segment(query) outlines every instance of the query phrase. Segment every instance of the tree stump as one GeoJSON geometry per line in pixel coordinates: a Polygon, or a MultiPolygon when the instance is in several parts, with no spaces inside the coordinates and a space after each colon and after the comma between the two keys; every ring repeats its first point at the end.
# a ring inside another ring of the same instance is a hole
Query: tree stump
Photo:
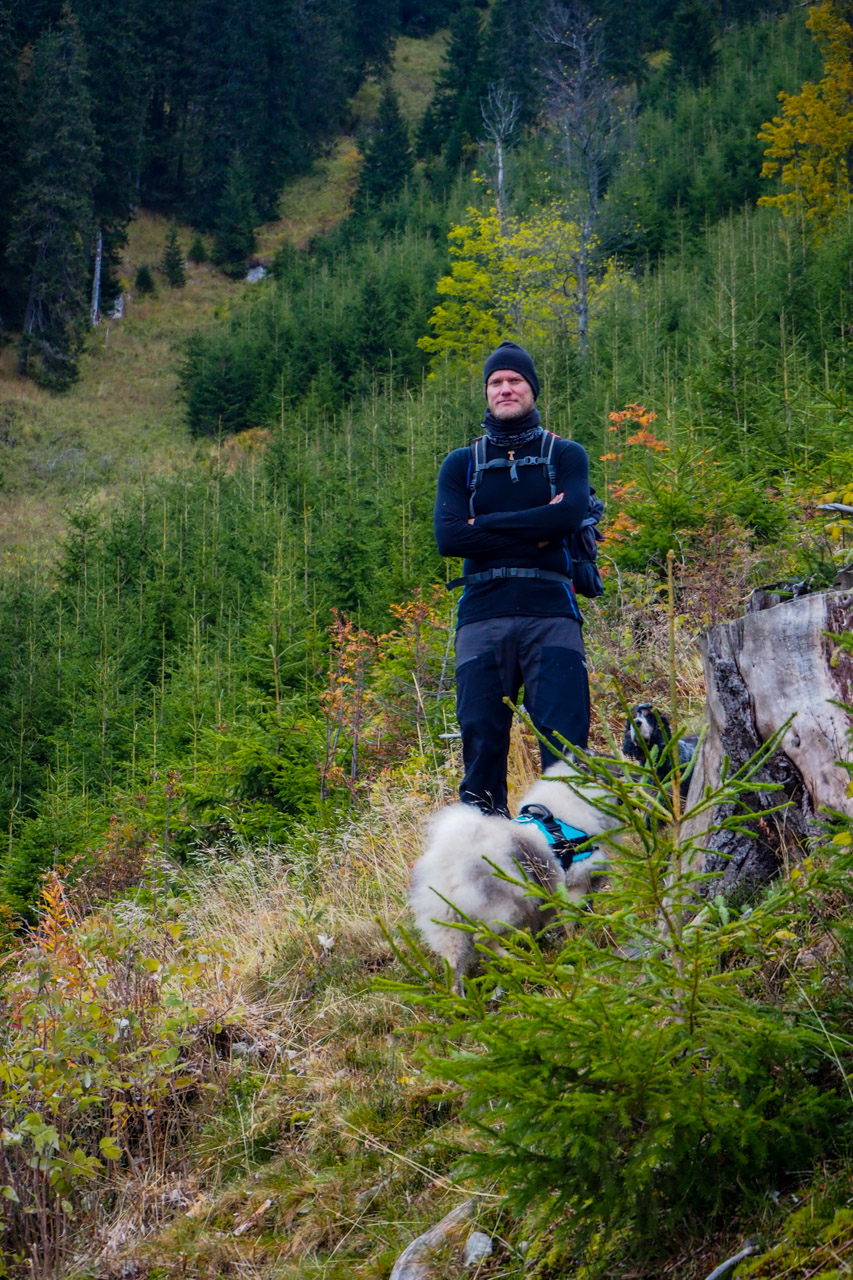
{"type": "Polygon", "coordinates": [[[706,677],[708,730],[694,768],[687,807],[696,802],[706,786],[718,786],[725,755],[729,757],[732,771],[738,769],[793,716],[777,750],[762,767],[755,790],[745,801],[755,816],[747,819],[745,831],[708,830],[733,811],[722,805],[685,824],[685,835],[699,836],[704,850],[704,871],[720,873],[705,886],[708,894],[747,895],[790,863],[801,860],[817,830],[819,810],[828,808],[853,817],[853,799],[848,795],[849,775],[837,762],[853,760],[849,715],[835,703],[853,704],[853,659],[826,634],[853,630],[853,594],[833,590],[792,600],[711,629],[700,641],[706,677]],[[780,784],[781,790],[761,790],[761,782],[780,784]],[[787,800],[787,807],[779,813],[769,812],[787,800]]]}

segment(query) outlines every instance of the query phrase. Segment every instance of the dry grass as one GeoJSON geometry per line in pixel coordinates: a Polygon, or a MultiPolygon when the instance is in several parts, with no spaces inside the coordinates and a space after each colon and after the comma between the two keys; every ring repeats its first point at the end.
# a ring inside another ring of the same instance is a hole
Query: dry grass
{"type": "Polygon", "coordinates": [[[431,98],[436,77],[440,68],[448,40],[448,32],[442,31],[427,39],[399,38],[395,49],[392,85],[399,98],[401,112],[411,132],[418,125],[431,98]]]}
{"type": "Polygon", "coordinates": [[[201,937],[213,932],[238,961],[248,986],[255,993],[260,982],[268,997],[274,987],[278,1008],[297,998],[292,987],[301,980],[301,964],[325,964],[332,955],[350,957],[367,967],[387,948],[376,918],[392,929],[406,914],[405,902],[410,868],[420,850],[422,825],[431,811],[452,798],[449,775],[411,772],[399,780],[384,778],[373,789],[368,808],[334,831],[304,829],[287,847],[263,850],[245,849],[237,862],[220,857],[214,849],[194,867],[191,884],[193,931],[201,937]]]}
{"type": "MultiPolygon", "coordinates": [[[[302,829],[285,848],[243,849],[238,857],[210,848],[192,869],[181,919],[190,936],[215,937],[229,958],[227,980],[211,987],[202,1026],[216,1026],[218,1092],[185,1169],[171,1172],[162,1195],[139,1174],[131,1174],[99,1231],[98,1274],[146,1277],[155,1269],[164,1280],[196,1275],[250,1274],[257,1280],[383,1278],[408,1243],[472,1191],[455,1183],[450,1166],[459,1143],[472,1137],[460,1131],[453,1095],[433,1081],[417,1060],[414,1024],[426,1015],[376,987],[373,979],[402,974],[382,929],[409,923],[406,896],[410,868],[420,849],[424,820],[437,807],[454,799],[458,759],[432,772],[412,767],[383,777],[375,786],[368,807],[332,830],[302,829]]],[[[509,765],[510,792],[514,804],[538,772],[538,746],[518,725],[513,733],[509,765]]],[[[524,1266],[510,1246],[499,1246],[484,1275],[521,1278],[524,1266]]],[[[497,1236],[496,1199],[488,1187],[479,1190],[481,1225],[497,1236]]],[[[459,1271],[459,1248],[447,1256],[447,1276],[459,1271]]],[[[661,668],[648,653],[648,670],[658,683],[661,668]]],[[[607,627],[597,619],[598,643],[603,643],[607,627]]]]}
{"type": "MultiPolygon", "coordinates": [[[[64,394],[56,395],[16,375],[16,351],[10,345],[0,350],[0,555],[48,560],[63,527],[65,509],[83,501],[111,503],[125,485],[187,465],[198,456],[199,447],[189,438],[177,392],[181,342],[192,332],[220,318],[252,285],[226,278],[208,264],[188,263],[185,288],[171,289],[158,269],[169,225],[165,219],[143,211],[131,222],[121,270],[127,298],[122,319],[106,318],[91,333],[80,363],[80,379],[64,394]],[[145,263],[154,271],[158,291],[153,295],[134,294],[133,284],[138,268],[145,263]]],[[[335,225],[347,211],[358,160],[351,141],[342,140],[331,158],[316,173],[294,184],[283,199],[283,219],[259,229],[259,243],[268,259],[285,240],[300,244],[335,225]]],[[[187,251],[193,233],[189,227],[179,228],[180,244],[187,251]]]]}
{"type": "MultiPolygon", "coordinates": [[[[419,851],[424,821],[436,807],[454,800],[458,759],[431,773],[413,768],[383,778],[374,788],[369,807],[333,831],[302,830],[285,849],[243,850],[239,859],[210,850],[193,870],[184,922],[192,934],[216,936],[232,959],[240,990],[231,997],[235,1019],[223,1029],[230,1055],[228,1083],[197,1142],[190,1172],[175,1184],[171,1215],[153,1198],[135,1200],[130,1183],[103,1231],[104,1250],[96,1263],[113,1275],[142,1276],[156,1270],[166,1280],[187,1275],[250,1274],[257,1280],[336,1280],[385,1277],[408,1243],[472,1192],[454,1181],[450,1165],[459,1143],[472,1140],[459,1126],[454,1097],[425,1072],[417,1059],[414,1023],[426,1015],[374,986],[374,977],[401,974],[378,920],[388,928],[409,924],[406,896],[410,868],[419,851]]],[[[480,1223],[499,1243],[483,1274],[521,1280],[525,1266],[511,1246],[502,1244],[496,1198],[487,1186],[478,1190],[480,1223]]],[[[514,804],[538,772],[538,746],[525,729],[514,727],[509,762],[510,794],[514,804]]],[[[457,1241],[434,1274],[459,1274],[460,1249],[457,1241]]],[[[655,681],[661,673],[648,655],[655,681]]]]}
{"type": "MultiPolygon", "coordinates": [[[[90,336],[80,363],[80,378],[64,395],[55,395],[16,375],[16,352],[11,346],[0,350],[0,555],[36,560],[48,559],[63,528],[66,509],[85,500],[99,505],[113,502],[124,486],[192,464],[204,447],[190,441],[178,396],[178,372],[181,344],[190,333],[220,319],[251,285],[230,280],[208,264],[188,263],[185,288],[172,290],[158,269],[169,225],[166,219],[141,211],[130,225],[122,266],[126,303],[122,319],[104,318],[90,336]],[[154,295],[134,294],[133,284],[138,268],[144,264],[153,269],[158,287],[154,295]]],[[[301,208],[299,227],[306,237],[329,226],[346,211],[333,182],[328,180],[327,210],[319,197],[327,178],[315,176],[315,192],[294,193],[293,199],[301,208]]],[[[282,240],[297,236],[297,218],[261,228],[261,237],[272,252],[282,240]]],[[[189,227],[179,228],[180,243],[186,252],[193,233],[189,227]]]]}
{"type": "Polygon", "coordinates": [[[361,161],[352,137],[342,137],[335,143],[326,159],[317,162],[311,172],[291,182],[282,194],[279,220],[258,229],[257,256],[262,262],[269,263],[284,242],[304,249],[312,239],[333,230],[348,212],[361,161]]]}
{"type": "MultiPolygon", "coordinates": [[[[220,314],[248,286],[231,282],[208,266],[190,264],[186,288],[173,291],[160,275],[155,296],[134,296],[132,286],[137,268],[144,262],[155,268],[161,257],[169,224],[152,214],[140,213],[130,226],[122,273],[129,292],[123,319],[104,319],[91,334],[81,361],[80,381],[59,397],[15,375],[15,352],[9,347],[0,356],[0,424],[6,439],[0,445],[4,487],[0,509],[0,550],[39,559],[48,554],[63,525],[65,508],[84,500],[108,504],[126,484],[185,465],[196,456],[197,448],[189,439],[177,397],[177,375],[180,343],[189,332],[220,314]]],[[[181,243],[187,248],[191,232],[181,229],[181,243]]]]}
{"type": "MultiPolygon", "coordinates": [[[[413,772],[377,783],[369,810],[332,832],[303,831],[287,849],[245,850],[237,861],[210,851],[193,870],[183,922],[197,937],[215,936],[231,959],[241,990],[229,994],[234,1020],[229,1024],[220,989],[216,995],[220,1054],[225,1051],[228,1080],[196,1144],[192,1169],[173,1182],[171,1204],[131,1177],[101,1231],[98,1267],[114,1275],[144,1275],[156,1267],[164,1275],[244,1273],[287,1280],[305,1277],[383,1276],[409,1241],[468,1194],[447,1173],[454,1146],[455,1103],[413,1060],[411,1026],[419,1014],[372,985],[375,973],[394,974],[396,963],[375,916],[391,928],[406,917],[405,897],[410,865],[418,851],[423,820],[434,807],[451,799],[449,775],[413,772]]],[[[496,1197],[482,1195],[485,1213],[496,1197]]]]}

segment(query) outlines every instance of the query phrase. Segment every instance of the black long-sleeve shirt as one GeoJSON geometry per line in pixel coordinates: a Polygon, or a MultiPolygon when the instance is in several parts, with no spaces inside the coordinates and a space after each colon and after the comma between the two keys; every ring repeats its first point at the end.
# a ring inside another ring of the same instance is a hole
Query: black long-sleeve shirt
{"type": "MultiPolygon", "coordinates": [[[[548,474],[546,466],[520,466],[514,483],[508,467],[484,471],[475,497],[474,524],[469,524],[469,477],[474,466],[470,448],[455,449],[444,461],[439,474],[434,523],[437,546],[442,555],[464,557],[463,573],[467,575],[502,567],[536,568],[570,576],[571,566],[568,550],[568,535],[578,529],[587,512],[589,500],[588,458],[585,450],[573,441],[556,439],[551,459],[556,471],[556,492],[564,495],[560,502],[551,504],[548,474]]],[[[459,604],[458,624],[507,615],[579,617],[573,589],[567,583],[531,578],[509,578],[465,585],[459,604]]],[[[515,458],[542,456],[542,436],[515,450],[515,458]]],[[[487,441],[486,461],[507,456],[507,450],[487,441]]]]}

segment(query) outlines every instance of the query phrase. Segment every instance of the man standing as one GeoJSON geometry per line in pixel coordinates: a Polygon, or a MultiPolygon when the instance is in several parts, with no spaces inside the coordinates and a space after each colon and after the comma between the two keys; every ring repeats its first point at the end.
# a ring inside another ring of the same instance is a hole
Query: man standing
{"type": "Polygon", "coordinates": [[[587,453],[580,445],[543,432],[535,403],[540,388],[532,356],[515,342],[504,342],[485,360],[484,377],[487,410],[483,425],[486,435],[479,447],[453,450],[440,469],[434,524],[440,554],[464,558],[456,640],[457,715],[462,735],[464,775],[460,788],[460,799],[489,813],[507,814],[507,765],[512,715],[503,698],[516,702],[524,685],[524,705],[538,731],[554,744],[555,753],[542,746],[543,770],[561,750],[556,734],[581,747],[586,747],[589,729],[589,690],[579,612],[572,584],[568,539],[586,517],[590,497],[587,453]]]}

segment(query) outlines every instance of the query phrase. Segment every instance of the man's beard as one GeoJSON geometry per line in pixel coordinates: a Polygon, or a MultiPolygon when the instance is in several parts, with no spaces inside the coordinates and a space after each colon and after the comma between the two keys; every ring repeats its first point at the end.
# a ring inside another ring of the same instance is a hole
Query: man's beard
{"type": "Polygon", "coordinates": [[[509,405],[505,406],[498,406],[496,410],[492,410],[492,414],[494,418],[501,422],[508,423],[513,423],[528,415],[529,411],[521,405],[509,405]]]}

